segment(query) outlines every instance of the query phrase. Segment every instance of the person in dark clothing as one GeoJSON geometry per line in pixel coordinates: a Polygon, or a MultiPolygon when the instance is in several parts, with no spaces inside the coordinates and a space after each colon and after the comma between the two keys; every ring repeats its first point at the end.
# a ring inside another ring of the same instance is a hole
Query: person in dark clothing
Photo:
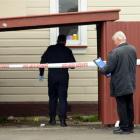
{"type": "Polygon", "coordinates": [[[114,34],[113,39],[114,43],[117,47],[112,50],[109,54],[108,59],[106,66],[100,71],[104,73],[104,74],[108,74],[111,73],[110,91],[112,96],[116,98],[118,114],[120,121],[119,128],[113,130],[114,134],[129,134],[133,132],[134,126],[133,122],[134,120],[134,115],[133,98],[133,94],[135,90],[136,72],[136,63],[137,59],[136,50],[133,46],[128,44],[127,41],[125,34],[121,31],[119,31],[114,34]]]}
{"type": "MultiPolygon", "coordinates": [[[[52,125],[55,125],[56,123],[56,119],[55,121],[57,107],[58,99],[59,101],[59,115],[61,126],[67,126],[66,122],[67,106],[67,92],[68,88],[69,78],[68,68],[49,68],[48,71],[48,86],[49,104],[49,113],[50,119],[49,123],[52,125]]],[[[62,63],[75,62],[75,59],[71,50],[65,46],[66,42],[66,36],[64,35],[59,35],[58,38],[57,43],[58,44],[49,46],[47,50],[44,53],[41,58],[41,64],[48,63],[62,63]]],[[[44,68],[40,68],[40,79],[42,79],[44,75],[44,68]]]]}

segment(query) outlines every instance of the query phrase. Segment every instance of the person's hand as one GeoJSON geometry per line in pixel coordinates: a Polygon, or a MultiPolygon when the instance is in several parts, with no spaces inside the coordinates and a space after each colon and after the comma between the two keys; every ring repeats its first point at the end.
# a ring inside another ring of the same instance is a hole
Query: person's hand
{"type": "Polygon", "coordinates": [[[98,69],[102,74],[103,72],[103,68],[98,68],[98,69]]]}
{"type": "Polygon", "coordinates": [[[44,80],[44,76],[39,76],[39,81],[43,81],[44,80]]]}

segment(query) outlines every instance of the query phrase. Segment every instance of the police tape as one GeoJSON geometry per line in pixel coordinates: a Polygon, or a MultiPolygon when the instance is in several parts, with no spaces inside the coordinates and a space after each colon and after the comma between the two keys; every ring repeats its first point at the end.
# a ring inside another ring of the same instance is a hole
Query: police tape
{"type": "MultiPolygon", "coordinates": [[[[33,64],[35,63],[31,64],[0,64],[0,69],[5,69],[6,67],[6,69],[21,68],[31,68],[29,69],[34,68],[83,68],[92,67],[90,68],[96,67],[96,64],[92,61],[88,62],[84,62],[68,63],[52,63],[48,64],[50,63],[46,64],[33,64]]],[[[140,65],[140,59],[137,59],[137,65],[140,65]]]]}
{"type": "Polygon", "coordinates": [[[90,67],[94,67],[96,66],[94,62],[77,62],[75,63],[58,63],[44,64],[0,64],[0,69],[9,68],[7,69],[18,68],[81,68],[90,67]]]}

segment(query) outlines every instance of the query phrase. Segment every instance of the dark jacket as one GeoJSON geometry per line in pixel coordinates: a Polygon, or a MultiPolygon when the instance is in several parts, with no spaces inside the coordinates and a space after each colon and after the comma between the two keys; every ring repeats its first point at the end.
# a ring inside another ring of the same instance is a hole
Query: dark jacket
{"type": "MultiPolygon", "coordinates": [[[[60,44],[53,45],[48,47],[48,48],[44,53],[41,58],[40,64],[41,62],[41,64],[46,63],[62,63],[75,62],[75,59],[72,52],[69,48],[65,47],[65,45],[60,43],[60,44]]],[[[49,68],[48,71],[48,77],[51,81],[52,79],[55,80],[59,79],[64,80],[68,80],[69,76],[68,73],[68,69],[66,68],[49,68]]],[[[44,68],[40,68],[40,76],[43,76],[44,74],[44,68]]]]}
{"type": "Polygon", "coordinates": [[[109,53],[107,65],[102,69],[102,73],[103,71],[106,75],[107,74],[111,73],[111,80],[110,84],[111,96],[116,96],[114,97],[121,96],[131,94],[133,94],[135,89],[136,73],[136,60],[137,62],[136,50],[133,46],[126,43],[124,43],[118,46],[118,47],[114,49],[109,53]]]}

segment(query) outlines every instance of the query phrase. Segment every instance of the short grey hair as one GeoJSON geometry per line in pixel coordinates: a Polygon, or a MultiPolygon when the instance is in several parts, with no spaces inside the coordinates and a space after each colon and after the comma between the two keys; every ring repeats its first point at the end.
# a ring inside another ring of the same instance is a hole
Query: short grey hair
{"type": "Polygon", "coordinates": [[[117,31],[113,36],[112,39],[114,40],[115,39],[119,39],[121,41],[126,41],[127,39],[125,33],[121,31],[117,31]]]}

